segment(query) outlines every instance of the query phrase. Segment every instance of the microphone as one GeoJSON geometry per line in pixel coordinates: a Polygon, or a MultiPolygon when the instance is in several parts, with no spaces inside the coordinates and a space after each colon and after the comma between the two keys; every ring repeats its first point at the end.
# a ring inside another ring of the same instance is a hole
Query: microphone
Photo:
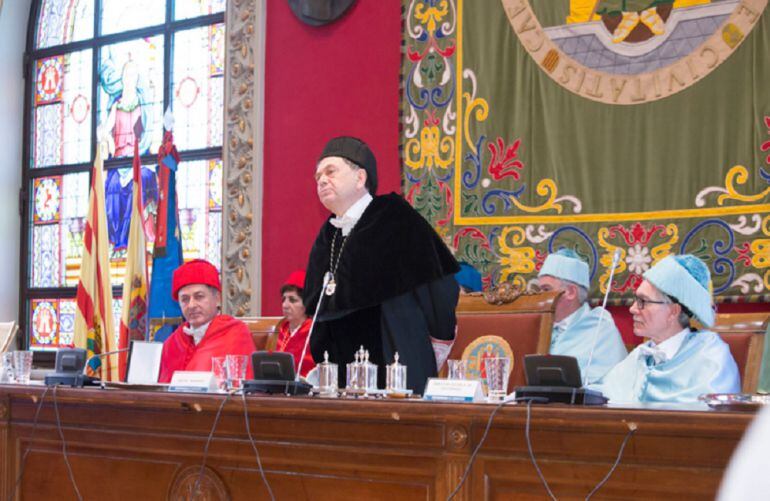
{"type": "Polygon", "coordinates": [[[129,351],[131,347],[121,348],[123,349],[114,350],[102,353],[96,353],[87,359],[83,368],[83,374],[87,374],[87,372],[91,365],[91,362],[99,359],[106,356],[117,354],[129,351]]]}
{"type": "Polygon", "coordinates": [[[325,291],[329,283],[333,278],[332,272],[327,271],[324,276],[322,286],[320,290],[318,303],[317,303],[308,334],[306,338],[296,372],[295,378],[296,382],[300,380],[301,370],[309,343],[311,337],[314,330],[318,314],[325,295],[325,291]]]}
{"type": "Polygon", "coordinates": [[[599,319],[595,328],[592,344],[587,364],[583,373],[583,386],[587,385],[588,373],[592,361],[595,347],[598,340],[598,336],[601,325],[605,318],[606,306],[611,288],[611,284],[613,279],[615,270],[619,263],[621,254],[620,248],[616,248],[614,253],[609,276],[607,283],[606,289],[602,304],[602,310],[599,319]]]}

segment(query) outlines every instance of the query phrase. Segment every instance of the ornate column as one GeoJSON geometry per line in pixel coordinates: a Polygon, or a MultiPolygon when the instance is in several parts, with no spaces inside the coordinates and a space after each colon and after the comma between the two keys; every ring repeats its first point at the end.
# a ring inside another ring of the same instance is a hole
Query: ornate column
{"type": "Polygon", "coordinates": [[[262,204],[264,61],[266,0],[228,0],[226,14],[226,54],[224,142],[223,154],[224,182],[222,253],[223,311],[234,316],[254,316],[260,313],[261,286],[262,204]]]}

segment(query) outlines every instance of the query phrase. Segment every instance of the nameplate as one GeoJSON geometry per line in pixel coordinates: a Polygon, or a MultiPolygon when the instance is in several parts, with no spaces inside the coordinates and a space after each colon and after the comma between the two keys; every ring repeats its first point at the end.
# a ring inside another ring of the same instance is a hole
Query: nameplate
{"type": "Polygon", "coordinates": [[[217,382],[212,372],[198,371],[175,371],[173,375],[167,391],[174,392],[193,392],[198,393],[213,392],[217,392],[217,382]]]}
{"type": "Polygon", "coordinates": [[[444,378],[429,378],[424,392],[423,399],[430,401],[467,402],[484,402],[485,400],[480,380],[442,379],[444,378]]]}

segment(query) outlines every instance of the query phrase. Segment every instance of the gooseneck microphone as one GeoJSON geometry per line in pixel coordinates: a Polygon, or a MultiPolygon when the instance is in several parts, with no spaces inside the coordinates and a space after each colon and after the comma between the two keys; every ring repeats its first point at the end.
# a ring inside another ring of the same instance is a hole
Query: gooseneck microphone
{"type": "Polygon", "coordinates": [[[100,359],[106,356],[117,354],[129,351],[131,347],[123,348],[106,352],[100,353],[96,353],[87,359],[85,364],[83,368],[83,373],[86,374],[89,367],[92,361],[100,359]]]}
{"type": "Polygon", "coordinates": [[[319,293],[319,297],[311,323],[310,329],[306,338],[296,372],[295,378],[296,382],[300,380],[301,370],[309,343],[311,337],[314,330],[319,311],[324,298],[327,294],[325,292],[327,287],[333,276],[331,272],[327,271],[324,276],[322,286],[319,293]]]}
{"type": "Polygon", "coordinates": [[[602,304],[602,310],[599,319],[595,328],[590,352],[587,364],[583,373],[583,386],[587,385],[588,378],[588,374],[592,361],[595,347],[598,340],[598,336],[602,322],[604,321],[607,303],[615,270],[620,260],[621,252],[620,248],[616,248],[614,253],[609,276],[606,287],[606,289],[602,304]]]}

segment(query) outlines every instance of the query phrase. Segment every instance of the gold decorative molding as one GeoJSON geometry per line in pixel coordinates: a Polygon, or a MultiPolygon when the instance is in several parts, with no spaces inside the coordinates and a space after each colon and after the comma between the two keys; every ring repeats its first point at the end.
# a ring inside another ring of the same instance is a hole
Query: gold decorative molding
{"type": "Polygon", "coordinates": [[[234,316],[259,315],[261,243],[262,157],[262,122],[265,0],[228,0],[226,12],[226,54],[224,142],[223,161],[224,171],[223,231],[222,246],[223,311],[234,316]]]}

